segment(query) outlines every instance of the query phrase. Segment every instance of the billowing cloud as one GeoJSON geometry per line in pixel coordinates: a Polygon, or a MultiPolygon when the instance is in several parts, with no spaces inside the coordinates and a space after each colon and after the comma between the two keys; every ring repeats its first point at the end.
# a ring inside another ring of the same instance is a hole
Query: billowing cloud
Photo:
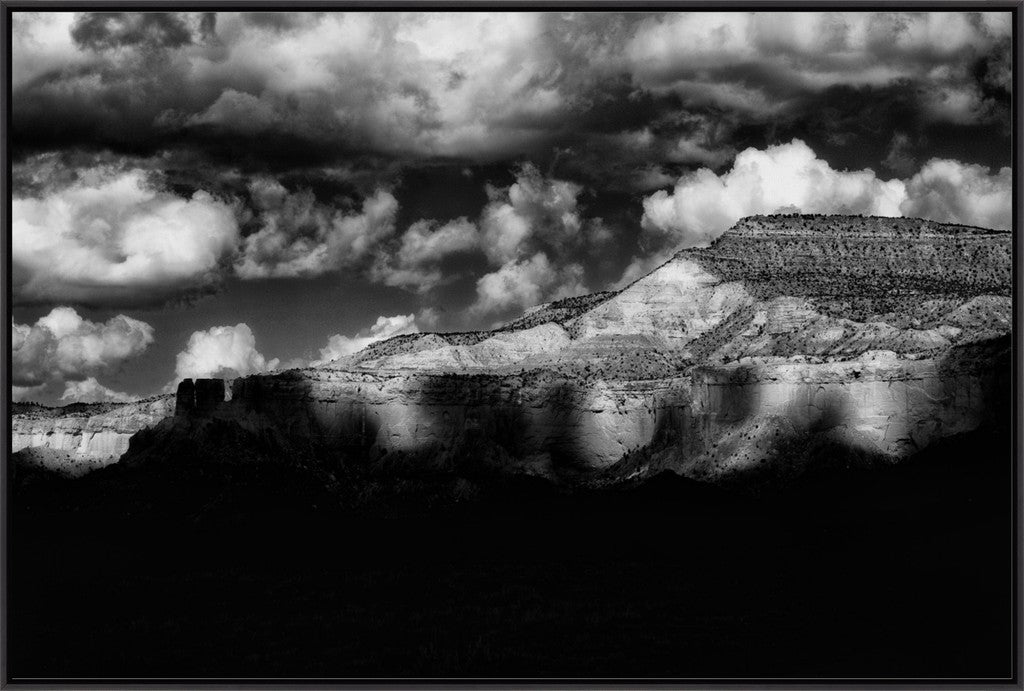
{"type": "Polygon", "coordinates": [[[516,182],[506,189],[487,188],[491,201],[482,213],[481,224],[484,241],[483,248],[489,259],[496,264],[519,258],[541,244],[562,249],[579,242],[583,224],[577,202],[582,186],[572,182],[545,178],[533,164],[524,164],[518,172],[516,182]]]}
{"type": "Polygon", "coordinates": [[[577,260],[579,253],[602,246],[610,240],[610,232],[600,218],[585,219],[577,199],[583,191],[582,186],[572,182],[544,177],[532,164],[525,164],[519,169],[515,183],[505,189],[487,187],[490,201],[481,215],[482,248],[490,263],[497,268],[477,281],[477,299],[470,311],[482,315],[535,305],[539,302],[584,292],[584,268],[577,260]]]}
{"type": "MultiPolygon", "coordinates": [[[[22,84],[18,114],[32,113],[46,118],[46,123],[19,120],[24,132],[50,127],[46,108],[68,101],[82,119],[74,127],[135,143],[140,133],[131,128],[118,132],[113,124],[134,107],[131,121],[218,137],[268,135],[296,138],[309,147],[361,149],[435,156],[495,157],[518,152],[524,144],[544,142],[551,134],[537,123],[586,107],[575,97],[571,74],[562,70],[558,52],[563,44],[552,45],[544,13],[354,13],[308,14],[291,23],[268,22],[253,14],[220,13],[215,20],[195,13],[94,13],[77,16],[64,40],[91,54],[85,62],[69,55],[50,59],[54,69],[22,84]],[[146,59],[155,47],[164,51],[160,61],[146,59]],[[179,87],[160,94],[158,83],[179,87]]],[[[24,35],[44,34],[38,19],[19,12],[16,29],[24,35]]],[[[16,71],[29,71],[18,54],[16,71]]]]}
{"type": "Polygon", "coordinates": [[[14,295],[18,302],[65,301],[89,304],[122,305],[149,305],[209,286],[218,279],[221,261],[234,249],[239,232],[231,206],[200,190],[186,198],[161,189],[161,179],[141,169],[122,170],[112,166],[78,170],[73,183],[13,198],[12,207],[12,246],[14,295]]]}
{"type": "Polygon", "coordinates": [[[24,387],[37,386],[60,380],[80,381],[94,375],[114,370],[126,361],[141,354],[153,341],[153,329],[149,324],[120,314],[102,323],[85,320],[71,307],[57,307],[31,325],[12,324],[12,385],[24,387]]]}
{"type": "Polygon", "coordinates": [[[400,334],[419,333],[414,314],[407,315],[380,316],[371,327],[352,336],[337,334],[330,337],[326,346],[320,350],[320,358],[309,364],[313,366],[318,366],[355,353],[371,344],[400,334]]]}
{"type": "Polygon", "coordinates": [[[934,159],[925,164],[906,184],[907,199],[901,203],[900,210],[904,216],[925,218],[937,221],[964,224],[996,229],[1010,229],[1012,224],[1013,197],[1011,168],[1005,166],[994,175],[984,166],[963,164],[957,161],[934,159]]]}
{"type": "Polygon", "coordinates": [[[247,323],[240,323],[234,326],[215,326],[203,331],[196,331],[190,337],[185,349],[176,356],[175,380],[168,386],[172,387],[179,381],[186,378],[233,378],[273,370],[279,365],[279,359],[267,360],[256,348],[255,337],[247,323]]]}
{"type": "Polygon", "coordinates": [[[476,225],[462,217],[439,226],[436,221],[420,220],[410,226],[402,236],[398,248],[394,252],[380,255],[372,270],[372,278],[387,285],[411,289],[421,293],[429,291],[445,281],[453,278],[453,273],[442,270],[442,262],[450,257],[479,249],[480,238],[476,225]]]}
{"type": "Polygon", "coordinates": [[[368,260],[380,244],[394,234],[398,202],[391,193],[380,189],[362,202],[361,209],[346,212],[318,202],[311,191],[288,192],[276,179],[258,178],[250,182],[250,191],[256,210],[259,229],[243,239],[240,255],[235,263],[235,272],[243,279],[274,277],[309,277],[344,268],[356,267],[368,260]]]}
{"type": "MultiPolygon", "coordinates": [[[[644,199],[642,223],[644,252],[630,264],[619,284],[636,278],[665,259],[675,249],[710,242],[746,215],[784,213],[858,214],[899,217],[903,216],[1007,230],[1012,224],[1012,170],[1006,166],[993,175],[986,167],[939,159],[931,160],[909,179],[881,180],[871,170],[837,171],[800,140],[763,150],[749,149],[739,153],[731,169],[719,176],[704,168],[680,178],[671,193],[661,190],[644,199]]],[[[894,147],[901,141],[894,138],[894,147]]]]}
{"type": "MultiPolygon", "coordinates": [[[[696,166],[720,172],[739,150],[799,137],[817,147],[824,142],[846,147],[843,168],[879,167],[879,132],[904,131],[914,144],[906,154],[920,162],[934,156],[964,158],[949,146],[948,126],[980,128],[978,162],[1001,165],[1008,160],[1011,75],[1010,12],[683,12],[217,13],[14,13],[12,148],[15,159],[54,148],[164,156],[187,169],[200,170],[196,163],[233,166],[248,174],[345,164],[367,169],[445,159],[468,165],[533,159],[552,175],[621,190],[645,191],[696,166]]],[[[278,229],[252,239],[254,259],[241,270],[256,275],[306,275],[319,271],[321,260],[302,261],[297,255],[328,250],[321,238],[278,229]]],[[[358,195],[396,186],[378,180],[358,195]]]]}
{"type": "Polygon", "coordinates": [[[17,88],[48,73],[81,68],[94,61],[94,57],[82,52],[70,38],[70,30],[77,18],[72,12],[15,12],[11,22],[12,41],[12,78],[12,88],[17,88]]]}
{"type": "Polygon", "coordinates": [[[137,399],[128,394],[112,390],[98,382],[96,378],[90,377],[82,381],[67,382],[64,390],[60,397],[60,401],[65,403],[128,402],[137,399]]]}
{"type": "Polygon", "coordinates": [[[78,46],[98,51],[141,45],[152,47],[175,48],[193,43],[194,38],[211,34],[215,24],[215,15],[210,13],[126,12],[92,12],[77,15],[70,31],[71,37],[78,46]]]}
{"type": "Polygon", "coordinates": [[[657,245],[687,246],[709,242],[744,216],[797,209],[804,213],[837,213],[894,216],[901,216],[900,205],[906,197],[905,185],[901,180],[882,181],[871,170],[838,172],[799,139],[787,144],[769,147],[765,150],[747,149],[737,156],[731,169],[720,176],[705,168],[681,177],[671,194],[660,191],[644,199],[642,225],[650,241],[657,245]]]}
{"type": "Polygon", "coordinates": [[[1004,41],[1010,33],[1010,13],[880,12],[761,12],[751,13],[679,12],[650,18],[643,22],[624,49],[636,81],[650,89],[674,92],[692,106],[713,105],[766,117],[792,105],[804,95],[837,86],[882,87],[897,83],[927,82],[931,86],[920,94],[927,101],[947,102],[945,106],[935,106],[937,116],[956,120],[971,112],[979,117],[983,95],[974,92],[971,65],[994,49],[1005,50],[1004,41]]]}
{"type": "Polygon", "coordinates": [[[512,260],[502,265],[499,269],[480,278],[477,283],[477,299],[470,308],[471,312],[480,315],[505,312],[537,305],[545,301],[581,294],[588,292],[582,282],[583,269],[580,264],[572,262],[559,266],[552,265],[545,253],[539,252],[530,258],[522,260],[512,260]]]}

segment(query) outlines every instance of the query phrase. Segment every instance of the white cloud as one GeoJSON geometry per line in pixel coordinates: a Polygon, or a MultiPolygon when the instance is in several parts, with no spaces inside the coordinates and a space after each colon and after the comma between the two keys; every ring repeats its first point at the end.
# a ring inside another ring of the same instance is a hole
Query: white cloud
{"type": "Polygon", "coordinates": [[[481,220],[484,252],[493,263],[500,264],[529,255],[540,245],[564,249],[579,241],[583,224],[577,202],[582,186],[572,182],[545,178],[533,164],[524,164],[518,172],[516,182],[506,189],[487,188],[492,201],[484,209],[481,220]]]}
{"type": "Polygon", "coordinates": [[[837,213],[900,216],[900,203],[906,198],[905,184],[899,180],[881,181],[872,170],[838,172],[799,139],[787,144],[769,147],[763,151],[751,148],[738,154],[731,169],[720,176],[705,168],[680,178],[671,194],[661,191],[644,199],[642,223],[646,236],[658,245],[690,246],[711,241],[744,216],[795,208],[805,213],[837,213]]]}
{"type": "Polygon", "coordinates": [[[534,306],[548,300],[586,293],[586,289],[582,282],[583,269],[579,263],[570,263],[560,267],[553,266],[545,253],[539,252],[528,259],[507,261],[496,271],[485,275],[477,281],[477,299],[470,308],[470,312],[479,315],[494,313],[534,306]]]}
{"type": "Polygon", "coordinates": [[[250,190],[258,207],[259,230],[244,238],[241,253],[235,264],[235,271],[242,278],[317,276],[333,270],[357,266],[369,259],[379,245],[394,234],[398,203],[392,194],[384,190],[378,190],[363,201],[361,211],[346,213],[318,203],[310,191],[290,193],[274,180],[257,178],[251,185],[250,190]]]}
{"type": "Polygon", "coordinates": [[[255,337],[247,324],[241,323],[234,326],[216,326],[204,331],[196,331],[190,337],[185,349],[176,356],[175,380],[167,386],[172,389],[178,381],[187,378],[233,378],[273,370],[279,365],[279,359],[267,360],[256,348],[255,337]]]}
{"type": "Polygon", "coordinates": [[[495,270],[477,280],[477,298],[470,309],[471,314],[481,315],[532,306],[542,302],[585,292],[583,266],[572,260],[587,251],[598,251],[613,239],[613,234],[600,218],[585,219],[577,201],[584,188],[576,183],[544,177],[533,164],[524,164],[518,172],[516,182],[506,189],[487,188],[491,199],[481,216],[482,249],[495,270]]]}
{"type": "Polygon", "coordinates": [[[120,314],[104,322],[92,322],[84,319],[71,307],[58,307],[32,325],[12,324],[12,383],[17,386],[34,386],[62,380],[81,380],[91,375],[110,371],[143,352],[153,342],[153,328],[147,323],[120,314]]]}
{"type": "Polygon", "coordinates": [[[78,180],[60,189],[52,189],[36,197],[14,198],[12,205],[12,245],[14,269],[14,295],[18,301],[64,301],[130,305],[158,302],[216,281],[221,260],[236,247],[238,229],[231,207],[200,190],[187,199],[158,189],[159,182],[142,169],[120,170],[108,166],[78,171],[78,180]]]}
{"type": "Polygon", "coordinates": [[[619,283],[630,281],[651,267],[656,258],[667,257],[667,251],[710,242],[743,217],[756,214],[785,213],[859,214],[898,217],[903,216],[1007,230],[1012,224],[1012,170],[1006,166],[993,175],[986,167],[933,158],[908,180],[880,180],[870,168],[862,171],[836,171],[799,139],[786,144],[742,151],[731,168],[720,176],[705,168],[679,178],[672,192],[659,191],[643,200],[642,238],[646,253],[633,261],[619,283]]]}
{"type": "Polygon", "coordinates": [[[298,134],[309,139],[344,138],[382,151],[495,158],[511,153],[519,144],[544,137],[534,128],[514,126],[517,120],[542,118],[563,111],[568,105],[557,60],[548,46],[544,15],[533,13],[328,13],[284,31],[257,25],[244,16],[221,13],[217,27],[221,50],[192,50],[190,75],[203,85],[227,87],[213,103],[189,117],[187,124],[249,133],[275,130],[298,134]]]}
{"type": "Polygon", "coordinates": [[[421,293],[429,291],[444,281],[445,276],[440,266],[441,262],[450,256],[475,250],[479,247],[480,237],[475,225],[463,217],[440,226],[434,221],[422,220],[412,224],[402,236],[398,249],[393,253],[379,257],[372,270],[373,278],[387,285],[406,288],[412,288],[421,293]]]}
{"type": "Polygon", "coordinates": [[[87,403],[104,402],[129,402],[137,399],[129,394],[115,391],[99,383],[93,376],[85,380],[66,383],[64,391],[60,398],[61,401],[70,403],[75,402],[87,403]]]}
{"type": "Polygon", "coordinates": [[[969,165],[952,160],[934,159],[927,162],[918,173],[906,182],[907,198],[899,207],[904,216],[920,217],[942,222],[958,223],[996,229],[1011,229],[1013,200],[1012,193],[1012,170],[1006,166],[996,174],[990,174],[989,169],[979,165],[969,165]]]}
{"type": "Polygon", "coordinates": [[[70,12],[19,12],[12,12],[11,22],[12,44],[12,87],[16,88],[51,71],[89,63],[92,59],[86,54],[78,50],[70,39],[70,30],[76,16],[70,12]]]}
{"type": "Polygon", "coordinates": [[[312,362],[310,366],[318,366],[358,352],[373,343],[401,334],[418,333],[419,329],[414,314],[406,315],[380,316],[368,330],[361,331],[354,336],[348,336],[337,334],[330,337],[326,346],[320,350],[320,359],[312,362]]]}

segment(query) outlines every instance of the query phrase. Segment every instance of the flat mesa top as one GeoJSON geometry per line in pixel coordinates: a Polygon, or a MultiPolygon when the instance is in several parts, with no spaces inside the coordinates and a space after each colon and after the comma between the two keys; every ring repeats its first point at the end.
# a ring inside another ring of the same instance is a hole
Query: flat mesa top
{"type": "Polygon", "coordinates": [[[775,214],[771,215],[755,215],[743,218],[723,235],[753,236],[772,235],[794,235],[815,236],[823,234],[852,237],[865,236],[914,239],[918,238],[951,236],[966,240],[971,239],[985,239],[1010,242],[1011,231],[948,223],[941,223],[919,218],[812,214],[775,214]]]}
{"type": "Polygon", "coordinates": [[[758,298],[767,299],[782,296],[810,297],[820,309],[832,314],[862,320],[889,313],[916,309],[913,303],[931,299],[961,301],[980,296],[1009,297],[1012,283],[1012,232],[900,218],[792,215],[788,216],[759,216],[745,218],[708,247],[681,250],[675,257],[694,261],[727,281],[739,281],[758,298]]]}

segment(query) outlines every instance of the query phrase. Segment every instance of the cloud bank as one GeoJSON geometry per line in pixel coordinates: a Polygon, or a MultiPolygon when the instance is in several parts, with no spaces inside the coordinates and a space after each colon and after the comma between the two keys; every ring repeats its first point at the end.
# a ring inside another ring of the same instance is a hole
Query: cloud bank
{"type": "Polygon", "coordinates": [[[396,250],[378,255],[371,274],[374,279],[386,285],[414,290],[419,293],[424,293],[455,277],[452,273],[447,274],[441,265],[451,257],[479,250],[481,239],[476,225],[462,217],[443,224],[430,220],[421,220],[412,224],[402,236],[396,250]]]}
{"type": "Polygon", "coordinates": [[[643,199],[643,239],[652,252],[668,247],[685,247],[709,243],[745,215],[798,212],[921,217],[936,221],[1009,229],[1011,218],[1011,170],[1005,167],[994,176],[984,167],[947,160],[931,160],[909,180],[881,180],[873,170],[843,171],[834,169],[801,140],[766,148],[765,150],[748,149],[738,154],[731,168],[720,176],[705,167],[679,178],[672,192],[659,191],[643,199]]]}
{"type": "Polygon", "coordinates": [[[1003,167],[993,175],[989,169],[979,165],[968,165],[953,160],[933,159],[925,164],[920,171],[906,182],[907,198],[900,204],[900,211],[905,216],[926,218],[938,221],[964,224],[996,229],[1010,229],[1012,224],[1013,197],[1011,168],[1003,167]]]}
{"type": "Polygon", "coordinates": [[[154,341],[153,328],[147,323],[120,314],[104,322],[92,322],[81,317],[72,307],[57,307],[31,325],[12,324],[12,384],[17,387],[35,387],[65,381],[82,381],[99,374],[112,372],[126,361],[139,355],[154,341]]]}
{"type": "Polygon", "coordinates": [[[366,153],[424,159],[447,157],[486,162],[535,155],[553,146],[595,150],[594,162],[614,143],[606,136],[641,130],[648,123],[661,161],[687,159],[707,165],[720,158],[712,143],[692,140],[679,110],[737,124],[767,124],[823,112],[821,99],[837,89],[855,98],[846,114],[859,112],[871,93],[898,88],[916,120],[959,124],[984,122],[1009,112],[1010,12],[789,12],[551,13],[512,12],[263,14],[259,13],[89,13],[63,16],[18,12],[13,19],[14,125],[20,147],[39,148],[56,137],[71,145],[105,145],[123,152],[193,146],[196,141],[214,143],[224,159],[258,167],[276,161],[327,161],[366,153]]]}
{"type": "Polygon", "coordinates": [[[234,266],[236,274],[244,279],[275,277],[312,277],[343,268],[358,267],[366,262],[382,242],[394,234],[398,203],[394,196],[385,190],[379,190],[362,201],[361,210],[345,212],[318,202],[311,191],[288,192],[277,180],[261,177],[253,180],[249,186],[257,216],[258,230],[243,239],[240,255],[234,266]]]}
{"type": "Polygon", "coordinates": [[[578,201],[584,187],[576,183],[545,177],[533,164],[523,164],[518,171],[515,182],[507,188],[501,189],[488,186],[489,202],[481,214],[482,249],[491,265],[497,267],[477,280],[477,299],[470,308],[471,313],[482,315],[505,312],[514,309],[532,306],[542,301],[585,292],[583,265],[577,259],[581,253],[602,247],[608,236],[600,218],[585,218],[578,201]]]}
{"type": "Polygon", "coordinates": [[[115,166],[78,170],[74,182],[26,196],[15,195],[12,205],[12,235],[13,285],[18,302],[68,302],[127,306],[154,305],[173,297],[204,289],[217,281],[219,264],[236,247],[238,228],[231,206],[200,190],[186,198],[160,188],[161,180],[141,169],[118,170],[115,166]]]}

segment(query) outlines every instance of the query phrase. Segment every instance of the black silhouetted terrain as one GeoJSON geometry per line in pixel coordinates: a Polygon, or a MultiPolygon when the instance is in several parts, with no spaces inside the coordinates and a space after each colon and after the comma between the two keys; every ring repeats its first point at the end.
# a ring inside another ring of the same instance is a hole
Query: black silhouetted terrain
{"type": "Polygon", "coordinates": [[[195,458],[143,467],[113,466],[72,481],[34,469],[13,469],[9,587],[10,675],[51,677],[160,676],[283,676],[864,677],[994,677],[1011,673],[1012,462],[1006,430],[986,429],[944,443],[892,468],[806,476],[791,488],[755,496],[707,486],[668,473],[615,489],[570,491],[537,479],[408,472],[384,480],[265,461],[247,464],[195,458]]]}

